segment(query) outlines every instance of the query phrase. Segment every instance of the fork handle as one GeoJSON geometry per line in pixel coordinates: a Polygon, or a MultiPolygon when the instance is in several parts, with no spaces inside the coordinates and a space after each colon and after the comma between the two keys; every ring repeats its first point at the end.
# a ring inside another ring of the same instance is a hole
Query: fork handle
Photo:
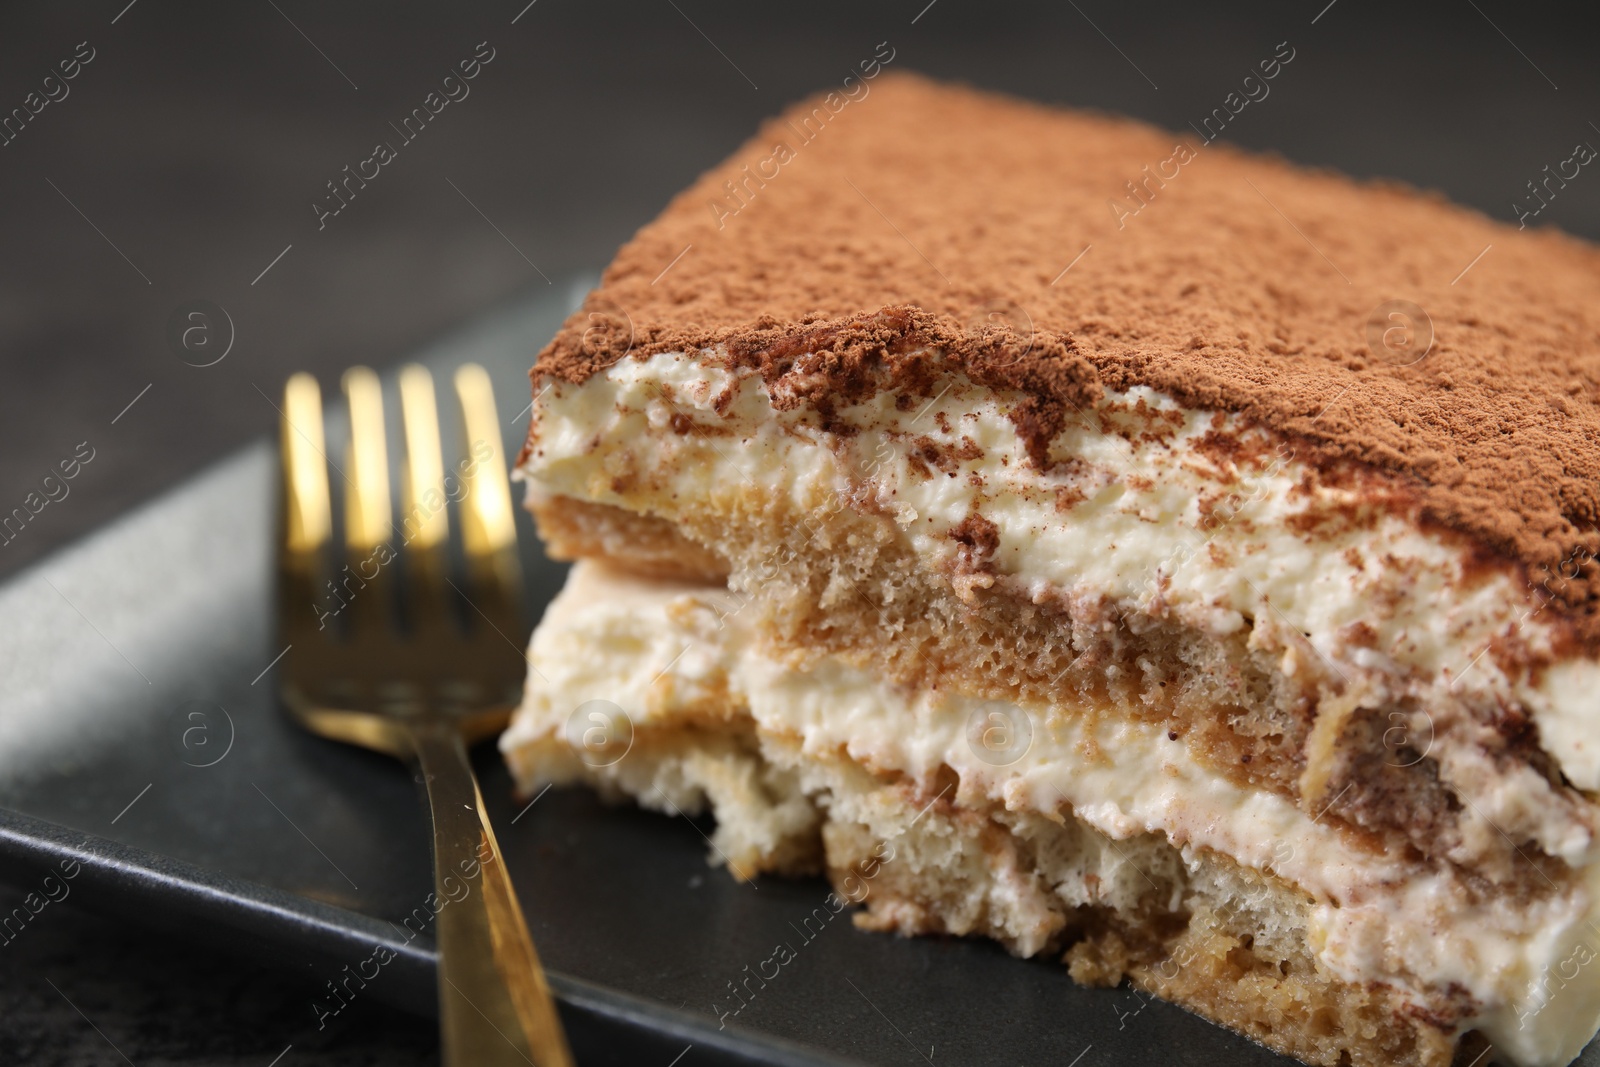
{"type": "Polygon", "coordinates": [[[425,783],[433,825],[436,926],[442,1062],[445,1067],[570,1067],[573,1063],[545,977],[484,808],[465,745],[454,722],[429,717],[409,727],[413,749],[425,783]]]}

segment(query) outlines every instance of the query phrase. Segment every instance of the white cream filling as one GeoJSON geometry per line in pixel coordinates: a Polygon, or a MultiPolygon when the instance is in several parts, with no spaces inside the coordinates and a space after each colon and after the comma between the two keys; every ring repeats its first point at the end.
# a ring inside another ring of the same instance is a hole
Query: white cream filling
{"type": "MultiPolygon", "coordinates": [[[[1600,714],[1600,662],[1569,659],[1539,678],[1507,676],[1485,651],[1491,639],[1515,633],[1532,648],[1549,647],[1552,630],[1508,572],[1466,581],[1464,552],[1402,516],[1370,506],[1352,522],[1304,534],[1294,520],[1335,506],[1362,506],[1357,492],[1318,483],[1304,463],[1231,415],[1187,409],[1149,388],[1108,395],[1105,404],[1144,405],[1146,414],[1112,413],[1135,430],[1169,427],[1159,440],[1108,432],[1073,419],[1051,445],[1052,456],[1074,460],[1046,473],[1031,468],[1002,398],[964,382],[903,412],[889,392],[835,414],[866,431],[848,438],[826,434],[808,406],[777,412],[760,377],[673,352],[642,360],[625,359],[578,387],[556,381],[537,403],[537,441],[521,472],[542,490],[669,516],[682,505],[754,489],[803,507],[862,487],[899,521],[916,551],[937,569],[959,551],[950,531],[975,511],[996,525],[1000,544],[993,565],[1040,596],[1104,596],[1130,609],[1164,611],[1219,636],[1251,625],[1253,639],[1284,650],[1284,670],[1292,674],[1306,654],[1290,634],[1301,633],[1325,665],[1364,692],[1368,707],[1406,695],[1425,708],[1458,707],[1463,699],[1528,707],[1551,754],[1578,788],[1600,790],[1600,745],[1587,738],[1600,714]],[[948,471],[920,474],[912,443],[923,436],[950,450],[975,445],[948,471]],[[1235,465],[1200,444],[1213,431],[1263,447],[1257,459],[1235,465]],[[678,433],[669,427],[676,415],[719,431],[678,433]]],[[[1595,847],[1591,830],[1536,793],[1474,796],[1475,834],[1532,836],[1544,850],[1575,863],[1595,847]]],[[[1471,791],[1483,773],[1463,744],[1461,754],[1434,751],[1451,786],[1471,791]]],[[[804,376],[803,365],[777,386],[804,376]]]]}
{"type": "Polygon", "coordinates": [[[912,692],[883,682],[868,670],[832,659],[802,673],[758,654],[734,598],[719,591],[616,576],[597,564],[580,563],[533,637],[528,698],[501,743],[506,752],[555,733],[566,738],[568,714],[588,700],[608,700],[623,709],[636,727],[668,721],[688,697],[726,685],[734,700],[745,702],[761,730],[801,738],[802,752],[823,758],[843,748],[856,760],[921,776],[945,764],[960,773],[963,790],[977,789],[1014,810],[1057,811],[1065,801],[1083,819],[1114,839],[1157,831],[1182,848],[1208,847],[1300,886],[1315,900],[1309,934],[1312,948],[1330,969],[1351,981],[1380,980],[1409,991],[1457,983],[1485,1006],[1478,1024],[1501,1054],[1523,1065],[1566,1065],[1600,1027],[1600,932],[1600,876],[1590,864],[1586,888],[1525,908],[1469,906],[1443,874],[1416,872],[1360,848],[1278,795],[1235,785],[1200,765],[1160,727],[1102,717],[1066,716],[943,692],[912,692]],[[995,740],[982,732],[988,722],[1009,733],[995,740]]]}

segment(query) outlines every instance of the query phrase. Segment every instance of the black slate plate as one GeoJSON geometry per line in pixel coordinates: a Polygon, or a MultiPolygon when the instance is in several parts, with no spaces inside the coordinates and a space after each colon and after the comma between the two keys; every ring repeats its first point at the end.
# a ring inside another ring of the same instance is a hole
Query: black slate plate
{"type": "MultiPolygon", "coordinates": [[[[276,702],[270,576],[276,465],[274,445],[264,440],[0,587],[0,807],[0,868],[12,886],[0,900],[1,920],[65,858],[82,864],[71,890],[81,903],[310,975],[313,989],[366,961],[380,944],[396,955],[358,995],[433,1013],[434,950],[426,935],[407,942],[398,925],[430,892],[429,850],[415,785],[395,762],[304,735],[289,724],[276,702]]],[[[523,811],[491,746],[478,753],[484,792],[534,936],[557,989],[580,1058],[587,1064],[1053,1064],[1066,1067],[1288,1064],[1286,1060],[1172,1007],[1125,990],[1081,990],[1055,962],[1014,960],[989,942],[901,939],[856,931],[843,915],[821,928],[802,926],[828,893],[823,881],[764,880],[741,886],[707,863],[703,827],[629,809],[607,809],[583,791],[553,791],[523,811]],[[769,960],[783,943],[795,957],[773,976],[769,960]]],[[[494,375],[509,449],[520,444],[527,363],[584,289],[577,283],[498,313],[417,355],[437,370],[475,359],[494,375]]],[[[564,569],[543,559],[525,515],[521,519],[531,602],[540,609],[560,585],[564,569]]],[[[310,1031],[336,1002],[307,1000],[305,1026],[310,1031]]],[[[271,396],[281,382],[256,383],[271,396]]]]}

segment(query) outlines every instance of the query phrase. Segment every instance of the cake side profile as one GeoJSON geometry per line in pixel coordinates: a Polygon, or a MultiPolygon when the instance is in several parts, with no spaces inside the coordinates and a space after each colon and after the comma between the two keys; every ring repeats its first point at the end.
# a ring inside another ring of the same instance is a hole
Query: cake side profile
{"type": "MultiPolygon", "coordinates": [[[[1419,1011],[1435,1009],[1386,984],[1349,982],[1322,964],[1312,946],[1316,900],[1294,881],[1313,852],[1324,869],[1335,863],[1373,868],[1372,857],[1288,806],[1219,781],[1162,732],[1103,719],[1021,742],[1015,731],[1032,729],[1014,706],[924,694],[914,699],[864,670],[829,657],[798,670],[760,654],[739,596],[722,588],[625,574],[596,561],[583,561],[541,625],[529,657],[540,680],[504,743],[508,760],[520,782],[590,783],[605,795],[669,814],[717,813],[712,856],[736,875],[827,872],[843,898],[870,879],[856,925],[869,930],[992,936],[1017,955],[1061,954],[1081,983],[1113,985],[1128,977],[1141,987],[1309,1062],[1333,1062],[1354,1047],[1353,1063],[1449,1063],[1454,1040],[1419,1011]],[[1015,792],[1047,790],[1045,804],[1018,803],[1015,792]]],[[[1501,933],[1487,930],[1438,945],[1438,955],[1505,951],[1501,933]]],[[[1383,917],[1400,928],[1438,922],[1439,914],[1408,902],[1383,917]]]]}
{"type": "Polygon", "coordinates": [[[1596,861],[1597,511],[1600,256],[1557,233],[1519,233],[1433,199],[1201,146],[1130,215],[1113,206],[1147,162],[1175,157],[1173,137],[1148,128],[886,75],[868,100],[797,145],[812,100],[776,121],[640,231],[535,366],[535,416],[519,469],[550,554],[583,562],[534,636],[528,700],[502,743],[522,788],[578,779],[660,810],[714,810],[718,856],[737,876],[825,869],[837,882],[886,848],[895,854],[859,921],[884,930],[986,934],[1020,954],[1063,953],[1079,981],[1133,983],[1311,1063],[1442,1063],[1487,1041],[1506,1063],[1566,1064],[1600,1024],[1600,973],[1570,962],[1600,946],[1600,870],[1596,861]],[[568,718],[593,700],[611,701],[635,732],[625,758],[596,760],[568,718]],[[1390,347],[1386,310],[1403,296],[1411,345],[1390,347]],[[749,170],[777,141],[794,157],[776,176],[749,170]]]}

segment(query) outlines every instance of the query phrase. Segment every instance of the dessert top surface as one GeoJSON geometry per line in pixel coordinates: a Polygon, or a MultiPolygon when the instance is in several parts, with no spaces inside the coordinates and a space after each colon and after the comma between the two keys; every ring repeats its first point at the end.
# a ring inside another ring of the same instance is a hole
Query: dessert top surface
{"type": "Polygon", "coordinates": [[[808,352],[803,397],[823,413],[885,383],[925,391],[930,361],[950,360],[978,382],[1018,393],[1018,430],[1040,440],[1105,386],[1151,385],[1195,407],[1236,411],[1303,444],[1308,457],[1371,463],[1417,493],[1425,516],[1535,570],[1561,567],[1560,612],[1593,627],[1600,600],[1600,534],[1600,250],[1552,229],[1522,230],[1393,183],[1360,183],[1122,119],[1047,107],[889,72],[796,105],[684,192],[620,251],[597,290],[542,353],[534,373],[577,383],[618,359],[719,346],[772,379],[808,352]]]}

